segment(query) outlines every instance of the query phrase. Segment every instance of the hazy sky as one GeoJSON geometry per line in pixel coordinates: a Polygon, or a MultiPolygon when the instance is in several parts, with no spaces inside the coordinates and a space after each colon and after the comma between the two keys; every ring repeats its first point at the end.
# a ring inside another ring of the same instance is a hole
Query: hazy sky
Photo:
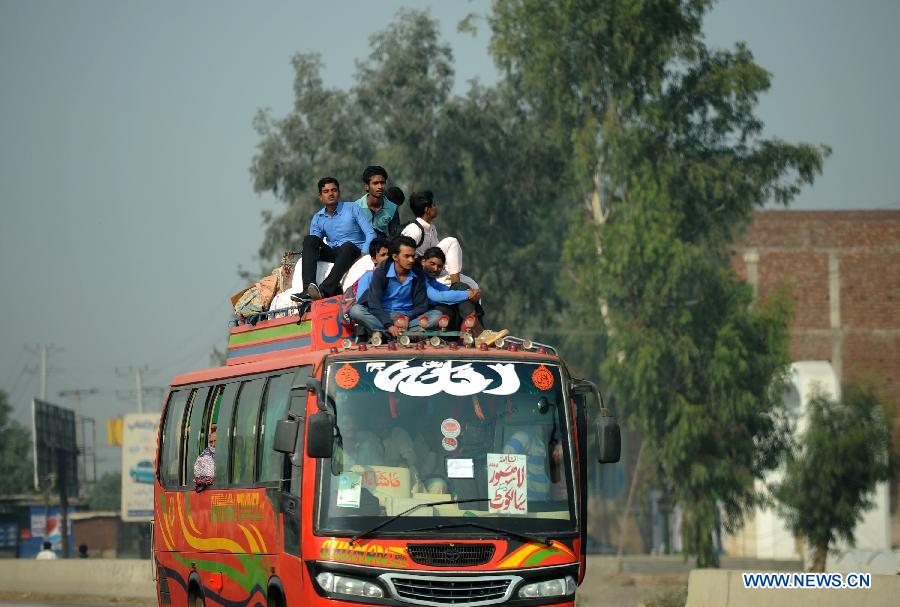
{"type": "MultiPolygon", "coordinates": [[[[179,372],[206,366],[213,346],[224,347],[230,295],[241,286],[236,267],[256,267],[255,254],[263,237],[259,211],[278,206],[272,197],[254,194],[248,170],[258,139],[250,124],[257,109],[267,107],[281,117],[292,105],[291,55],[304,50],[323,54],[326,84],[344,89],[352,84],[356,61],[368,57],[368,35],[389,25],[399,7],[429,7],[454,51],[458,94],[473,77],[492,84],[498,76],[487,52],[488,32],[483,23],[478,37],[456,34],[456,25],[468,12],[486,12],[490,1],[337,0],[330,2],[0,1],[0,277],[3,317],[0,321],[0,388],[9,392],[19,420],[29,421],[31,397],[39,391],[38,356],[24,347],[52,343],[49,400],[68,406],[72,401],[56,396],[59,390],[97,388],[100,393],[83,401],[83,413],[97,417],[103,440],[103,420],[135,409],[133,376],[119,376],[130,366],[148,366],[146,385],[163,387],[179,372]]],[[[746,40],[760,64],[774,73],[773,86],[758,108],[768,133],[788,140],[830,144],[835,149],[816,185],[803,193],[793,207],[829,209],[899,208],[900,124],[893,111],[900,98],[900,36],[900,3],[891,0],[854,2],[730,0],[717,5],[706,21],[707,39],[715,47],[746,40]]],[[[103,448],[101,470],[119,467],[117,450],[103,448]]],[[[160,398],[150,396],[145,404],[158,410],[160,398]]],[[[352,184],[356,176],[339,176],[352,184]]]]}

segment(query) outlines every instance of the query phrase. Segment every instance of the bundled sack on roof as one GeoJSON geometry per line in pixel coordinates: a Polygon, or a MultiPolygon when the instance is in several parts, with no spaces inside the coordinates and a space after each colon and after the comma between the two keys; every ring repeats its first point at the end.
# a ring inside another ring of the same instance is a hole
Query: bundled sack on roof
{"type": "Polygon", "coordinates": [[[235,313],[240,317],[246,318],[269,310],[272,302],[277,294],[284,291],[286,286],[290,284],[293,277],[293,264],[290,256],[298,255],[291,251],[286,251],[282,258],[282,265],[277,268],[254,284],[233,295],[231,300],[235,313]]]}

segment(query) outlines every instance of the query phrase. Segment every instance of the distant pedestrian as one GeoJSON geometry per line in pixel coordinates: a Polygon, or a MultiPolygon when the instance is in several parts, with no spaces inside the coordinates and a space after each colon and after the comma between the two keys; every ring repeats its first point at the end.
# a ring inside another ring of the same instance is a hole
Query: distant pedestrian
{"type": "Polygon", "coordinates": [[[85,559],[89,557],[88,552],[88,547],[87,545],[82,543],[78,547],[78,558],[80,558],[85,559]]]}
{"type": "Polygon", "coordinates": [[[57,560],[57,555],[52,549],[52,544],[48,541],[43,541],[43,549],[37,554],[36,559],[39,560],[57,560]]]}

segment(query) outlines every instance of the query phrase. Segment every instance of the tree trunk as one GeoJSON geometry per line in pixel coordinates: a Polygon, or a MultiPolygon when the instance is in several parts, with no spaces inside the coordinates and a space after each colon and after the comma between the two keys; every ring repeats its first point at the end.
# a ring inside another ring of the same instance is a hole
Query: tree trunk
{"type": "Polygon", "coordinates": [[[680,503],[683,515],[682,522],[682,534],[685,542],[684,547],[685,553],[696,556],[696,567],[701,568],[719,568],[720,562],[714,535],[717,531],[716,503],[712,497],[702,496],[680,503]]]}
{"type": "Polygon", "coordinates": [[[824,572],[825,570],[828,548],[827,550],[827,545],[818,545],[813,548],[812,563],[810,569],[811,572],[824,572]]]}
{"type": "Polygon", "coordinates": [[[635,465],[634,472],[632,476],[628,495],[625,507],[620,520],[619,538],[617,552],[615,571],[622,574],[622,559],[624,547],[625,529],[629,513],[630,513],[639,478],[640,469],[645,448],[646,441],[642,441],[636,460],[635,465]]]}

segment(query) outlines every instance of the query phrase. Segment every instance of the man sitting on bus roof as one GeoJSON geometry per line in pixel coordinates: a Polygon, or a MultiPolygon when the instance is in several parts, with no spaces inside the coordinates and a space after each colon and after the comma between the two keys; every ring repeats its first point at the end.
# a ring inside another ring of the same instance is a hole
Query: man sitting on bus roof
{"type": "Polygon", "coordinates": [[[394,337],[398,337],[402,331],[394,323],[400,315],[405,315],[409,320],[409,333],[421,332],[419,317],[423,316],[427,318],[427,328],[436,327],[441,314],[438,310],[429,309],[426,280],[415,268],[415,242],[407,237],[401,236],[392,240],[390,251],[391,257],[376,268],[372,273],[363,275],[357,286],[357,302],[350,310],[349,316],[371,331],[387,332],[394,337]]]}
{"type": "Polygon", "coordinates": [[[396,188],[387,189],[388,172],[382,167],[375,165],[366,167],[362,174],[363,189],[367,192],[356,202],[378,235],[384,237],[395,237],[400,231],[399,205],[404,201],[395,199],[398,194],[394,194],[395,198],[389,199],[391,192],[397,192],[403,197],[403,192],[396,188]]]}
{"type": "Polygon", "coordinates": [[[471,287],[466,283],[465,278],[449,287],[438,280],[442,273],[445,262],[445,255],[442,249],[438,247],[431,247],[425,251],[420,260],[421,265],[427,280],[427,293],[430,306],[437,309],[450,318],[449,329],[458,330],[463,319],[470,316],[475,316],[476,322],[472,331],[477,344],[483,343],[492,344],[498,339],[508,334],[506,329],[496,331],[484,329],[482,322],[484,311],[480,303],[481,295],[480,289],[471,287]]]}
{"type": "Polygon", "coordinates": [[[389,255],[390,242],[386,238],[377,237],[371,241],[368,251],[369,255],[362,257],[355,262],[347,272],[342,282],[344,292],[357,283],[364,274],[373,270],[378,265],[387,259],[389,255]]]}
{"type": "Polygon", "coordinates": [[[367,251],[369,244],[375,237],[375,232],[359,207],[354,202],[339,202],[340,191],[338,181],[332,177],[325,177],[318,181],[319,196],[324,207],[313,216],[308,234],[303,240],[302,269],[303,289],[310,299],[320,299],[341,293],[340,281],[344,274],[360,256],[362,251],[367,251]],[[333,262],[333,266],[327,276],[320,285],[315,284],[316,269],[318,260],[333,262]]]}
{"type": "Polygon", "coordinates": [[[444,251],[446,258],[445,266],[438,280],[448,286],[461,280],[468,283],[470,288],[477,289],[478,285],[472,279],[461,274],[462,266],[462,252],[460,244],[456,238],[450,237],[440,238],[434,225],[434,221],[438,215],[438,203],[435,199],[433,192],[427,190],[413,193],[410,198],[410,207],[416,219],[402,229],[402,235],[411,237],[416,245],[416,254],[421,257],[427,249],[437,246],[444,251]]]}

